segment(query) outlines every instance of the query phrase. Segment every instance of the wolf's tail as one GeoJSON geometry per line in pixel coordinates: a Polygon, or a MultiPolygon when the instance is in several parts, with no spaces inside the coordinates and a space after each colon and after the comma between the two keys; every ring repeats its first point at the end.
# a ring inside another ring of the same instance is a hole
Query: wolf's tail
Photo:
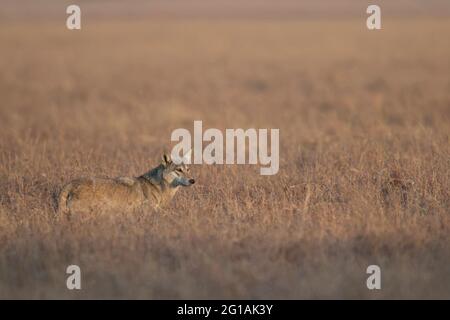
{"type": "Polygon", "coordinates": [[[72,184],[70,183],[63,187],[58,197],[57,212],[58,214],[62,214],[67,213],[69,208],[68,207],[67,203],[69,198],[70,193],[72,189],[72,184]]]}

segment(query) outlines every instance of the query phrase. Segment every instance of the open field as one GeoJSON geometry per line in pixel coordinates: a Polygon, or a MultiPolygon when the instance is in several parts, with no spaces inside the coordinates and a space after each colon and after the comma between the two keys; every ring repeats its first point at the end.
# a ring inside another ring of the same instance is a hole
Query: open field
{"type": "Polygon", "coordinates": [[[450,19],[385,19],[381,32],[368,32],[359,19],[316,20],[177,20],[91,21],[79,32],[69,32],[58,22],[12,23],[0,27],[0,298],[434,298],[450,298],[450,19]],[[76,177],[138,175],[157,164],[163,151],[170,150],[170,133],[178,127],[192,129],[194,120],[202,120],[205,128],[280,128],[280,172],[274,176],[259,176],[259,166],[192,166],[197,185],[179,192],[168,209],[127,215],[119,212],[93,217],[55,218],[52,196],[63,184],[76,177]],[[65,268],[72,263],[82,268],[82,291],[67,291],[65,268]],[[377,263],[382,269],[382,291],[369,291],[366,287],[366,266],[377,263]]]}

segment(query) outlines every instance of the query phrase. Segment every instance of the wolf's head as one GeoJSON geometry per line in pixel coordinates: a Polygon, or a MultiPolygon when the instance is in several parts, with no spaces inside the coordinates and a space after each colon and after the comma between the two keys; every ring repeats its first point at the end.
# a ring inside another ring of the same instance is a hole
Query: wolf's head
{"type": "Polygon", "coordinates": [[[190,186],[195,183],[195,180],[189,177],[189,168],[186,164],[182,163],[182,162],[178,164],[173,161],[169,155],[165,154],[162,156],[162,160],[161,164],[163,169],[162,173],[162,177],[167,183],[173,187],[184,186],[190,186]]]}

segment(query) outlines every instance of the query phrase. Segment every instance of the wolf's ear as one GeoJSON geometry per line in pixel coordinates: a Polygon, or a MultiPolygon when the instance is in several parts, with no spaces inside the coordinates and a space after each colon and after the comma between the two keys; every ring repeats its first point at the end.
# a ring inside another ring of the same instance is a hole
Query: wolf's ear
{"type": "Polygon", "coordinates": [[[171,157],[166,153],[164,153],[162,157],[162,164],[166,166],[172,163],[171,157]]]}

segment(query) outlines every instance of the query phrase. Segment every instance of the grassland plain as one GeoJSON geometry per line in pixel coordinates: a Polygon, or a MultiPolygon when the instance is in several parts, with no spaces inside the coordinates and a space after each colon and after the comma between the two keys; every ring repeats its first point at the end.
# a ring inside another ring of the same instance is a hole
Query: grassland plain
{"type": "Polygon", "coordinates": [[[60,24],[49,22],[8,24],[0,26],[0,298],[443,298],[450,298],[450,138],[450,19],[384,19],[382,32],[368,32],[359,19],[319,20],[178,20],[84,21],[82,32],[69,32],[60,24]],[[197,185],[178,193],[170,207],[161,211],[144,211],[131,215],[120,213],[67,218],[54,216],[53,195],[63,184],[78,176],[137,176],[156,164],[164,150],[170,150],[170,132],[178,127],[191,128],[194,120],[202,120],[205,128],[280,128],[280,172],[274,176],[259,176],[259,166],[192,166],[197,185]],[[377,263],[382,269],[382,291],[369,291],[366,287],[366,266],[377,263]],[[65,285],[67,265],[78,264],[82,271],[82,291],[68,291],[65,285]]]}

